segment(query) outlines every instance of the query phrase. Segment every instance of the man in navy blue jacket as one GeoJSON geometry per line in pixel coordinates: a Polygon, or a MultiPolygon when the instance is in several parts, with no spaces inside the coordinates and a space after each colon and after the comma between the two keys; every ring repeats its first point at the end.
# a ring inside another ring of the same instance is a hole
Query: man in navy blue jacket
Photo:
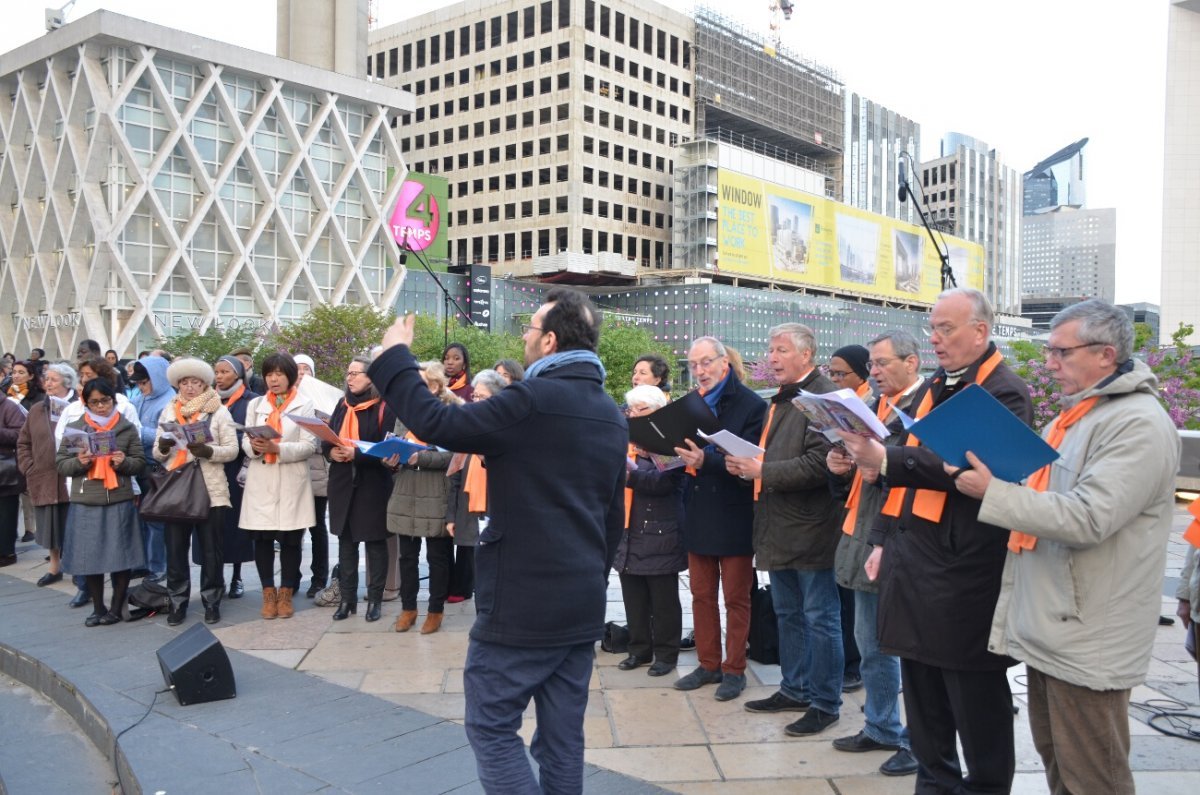
{"type": "Polygon", "coordinates": [[[552,289],[524,331],[526,379],[479,403],[448,407],[428,392],[410,348],[413,336],[413,317],[397,320],[384,336],[382,351],[367,372],[397,417],[424,442],[487,457],[489,526],[481,534],[476,556],[476,620],[471,632],[465,671],[466,725],[484,791],[505,794],[582,792],[583,724],[596,641],[602,637],[605,619],[607,576],[624,527],[624,489],[628,430],[622,414],[604,390],[604,371],[596,354],[601,315],[578,290],[552,289]],[[540,768],[540,787],[530,768],[518,730],[531,697],[536,705],[538,727],[530,749],[540,768]]]}

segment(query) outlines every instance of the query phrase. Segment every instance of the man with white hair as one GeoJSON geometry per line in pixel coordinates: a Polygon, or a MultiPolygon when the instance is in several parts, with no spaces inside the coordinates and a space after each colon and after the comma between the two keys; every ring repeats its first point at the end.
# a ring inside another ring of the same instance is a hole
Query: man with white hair
{"type": "Polygon", "coordinates": [[[1157,379],[1146,364],[1132,357],[1133,327],[1125,312],[1097,298],[1067,307],[1052,320],[1049,341],[1043,348],[1047,368],[1063,390],[1062,411],[1043,431],[1045,439],[1061,456],[1020,485],[994,479],[986,465],[968,452],[969,468],[945,467],[960,493],[981,501],[979,521],[1016,528],[1009,539],[1002,589],[992,624],[989,648],[1027,664],[1030,726],[1052,793],[1133,793],[1128,712],[1131,688],[1145,681],[1161,608],[1166,549],[1174,512],[1174,486],[1181,450],[1180,436],[1157,398],[1157,379]]]}
{"type": "MultiPolygon", "coordinates": [[[[988,647],[988,630],[1000,590],[1010,524],[995,525],[979,520],[980,501],[958,492],[940,457],[906,432],[896,447],[852,434],[841,435],[858,467],[879,472],[889,488],[880,523],[868,537],[875,548],[867,563],[880,579],[878,626],[880,650],[901,658],[903,693],[912,751],[919,764],[916,786],[918,792],[1008,792],[1015,772],[1012,701],[1006,670],[1016,662],[988,647]],[[955,742],[960,741],[968,773],[964,778],[955,742]]],[[[984,294],[970,287],[943,291],[933,308],[929,323],[930,342],[940,366],[913,397],[920,418],[972,384],[980,385],[1026,424],[1033,418],[1029,387],[1003,363],[1003,357],[990,338],[994,314],[984,294]]]]}

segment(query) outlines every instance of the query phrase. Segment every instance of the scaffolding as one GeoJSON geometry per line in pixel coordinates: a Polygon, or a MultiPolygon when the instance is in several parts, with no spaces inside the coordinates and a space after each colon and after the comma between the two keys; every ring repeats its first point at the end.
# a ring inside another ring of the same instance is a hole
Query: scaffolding
{"type": "Polygon", "coordinates": [[[719,129],[751,138],[819,165],[809,167],[830,176],[834,195],[840,196],[845,129],[844,87],[833,70],[764,41],[735,22],[710,9],[701,7],[696,13],[696,127],[698,135],[709,135],[719,129]]]}

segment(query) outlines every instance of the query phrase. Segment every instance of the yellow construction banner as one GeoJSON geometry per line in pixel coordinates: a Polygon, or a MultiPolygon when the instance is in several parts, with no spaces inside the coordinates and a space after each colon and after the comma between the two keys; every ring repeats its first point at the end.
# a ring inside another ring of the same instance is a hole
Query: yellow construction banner
{"type": "MultiPolygon", "coordinates": [[[[742,274],[882,297],[895,301],[933,303],[941,290],[941,261],[924,228],[723,168],[718,173],[718,268],[724,274],[742,274]]],[[[981,245],[946,235],[951,267],[958,285],[984,289],[984,251],[981,245]]]]}

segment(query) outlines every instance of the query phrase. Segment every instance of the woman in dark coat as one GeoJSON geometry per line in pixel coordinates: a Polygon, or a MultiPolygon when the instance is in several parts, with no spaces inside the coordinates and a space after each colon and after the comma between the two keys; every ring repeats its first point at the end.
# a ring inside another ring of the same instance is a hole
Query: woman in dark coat
{"type": "Polygon", "coordinates": [[[36,582],[41,587],[61,581],[61,553],[67,518],[69,498],[64,477],[59,474],[56,466],[57,448],[55,430],[61,411],[76,396],[67,383],[74,384],[75,374],[67,365],[55,364],[46,369],[44,379],[47,395],[32,407],[19,435],[17,446],[18,463],[27,483],[27,492],[35,508],[36,542],[50,553],[49,571],[36,582]],[[70,375],[64,375],[64,368],[70,375]]]}
{"type": "Polygon", "coordinates": [[[19,402],[22,408],[27,412],[35,405],[42,401],[45,395],[40,368],[35,363],[28,361],[18,361],[13,364],[12,371],[12,380],[6,394],[19,402]]]}
{"type": "MultiPolygon", "coordinates": [[[[231,599],[241,598],[245,593],[241,573],[242,563],[254,560],[253,542],[248,533],[238,526],[244,489],[239,477],[246,457],[241,447],[242,433],[239,429],[237,433],[238,445],[238,454],[235,459],[224,464],[224,469],[229,485],[230,509],[225,512],[221,548],[224,562],[233,565],[227,597],[231,599]]],[[[215,389],[236,425],[244,427],[246,419],[246,408],[250,401],[259,395],[248,388],[244,382],[244,367],[239,358],[229,355],[220,358],[214,365],[215,389]]],[[[202,563],[202,556],[198,543],[192,544],[192,561],[198,565],[202,563]]]]}
{"type": "MultiPolygon", "coordinates": [[[[339,538],[339,588],[341,601],[334,615],[334,620],[342,620],[357,611],[359,555],[358,544],[365,544],[367,563],[367,604],[365,620],[371,622],[379,620],[388,564],[387,553],[388,532],[385,506],[392,492],[394,473],[399,464],[398,456],[382,459],[365,453],[353,445],[337,446],[324,442],[323,453],[330,462],[328,480],[330,531],[339,538]]],[[[342,439],[375,442],[383,440],[388,430],[395,426],[396,418],[382,401],[366,373],[370,359],[356,356],[347,366],[345,395],[338,403],[330,419],[330,426],[342,439]]]]}
{"type": "Polygon", "coordinates": [[[17,446],[19,433],[25,422],[25,411],[15,402],[7,398],[0,398],[0,455],[9,460],[4,462],[8,483],[0,485],[0,566],[13,565],[17,560],[15,550],[20,502],[20,496],[25,486],[19,472],[17,461],[17,446]]]}
{"type": "MultiPolygon", "coordinates": [[[[687,557],[683,548],[680,527],[682,517],[685,477],[682,467],[661,471],[645,453],[635,448],[627,478],[628,523],[615,555],[613,567],[619,574],[630,636],[628,657],[617,665],[622,670],[631,670],[654,660],[647,674],[661,677],[675,669],[680,649],[682,615],[677,574],[687,568],[687,557]]],[[[642,384],[625,393],[629,416],[642,416],[666,405],[668,399],[658,385],[642,384]]]]}

